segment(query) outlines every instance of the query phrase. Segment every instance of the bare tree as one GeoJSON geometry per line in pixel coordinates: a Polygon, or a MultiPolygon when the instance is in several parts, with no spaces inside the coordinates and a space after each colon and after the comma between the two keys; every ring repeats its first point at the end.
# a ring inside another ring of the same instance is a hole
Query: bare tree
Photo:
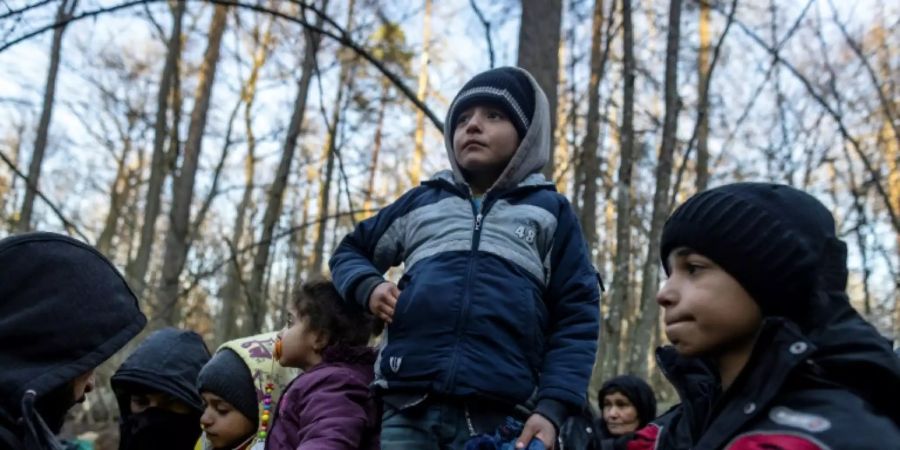
{"type": "MultiPolygon", "coordinates": [[[[423,27],[422,50],[420,54],[420,67],[419,71],[417,96],[421,102],[425,102],[428,91],[428,78],[430,58],[429,51],[431,30],[432,0],[425,0],[423,27]]],[[[410,169],[410,181],[412,186],[417,186],[420,182],[425,149],[425,115],[423,110],[417,110],[416,115],[416,129],[414,139],[414,148],[412,162],[410,169]]],[[[452,132],[453,124],[450,124],[448,132],[452,132]]]]}
{"type": "MultiPolygon", "coordinates": [[[[61,55],[62,39],[66,26],[60,26],[54,30],[52,41],[49,66],[47,76],[42,111],[36,133],[35,142],[29,166],[27,187],[18,220],[17,228],[19,232],[30,231],[33,208],[44,156],[46,150],[49,134],[49,129],[54,103],[57,77],[61,55]]],[[[78,2],[77,0],[62,0],[57,10],[56,17],[56,22],[62,22],[72,17],[78,2]]]]}
{"type": "MultiPolygon", "coordinates": [[[[551,115],[551,137],[556,127],[557,95],[559,61],[559,48],[561,35],[562,13],[562,0],[522,0],[522,14],[519,34],[518,65],[531,73],[545,92],[549,102],[549,108],[551,115]]],[[[555,172],[554,163],[554,143],[551,141],[549,163],[545,166],[544,173],[548,178],[553,176],[555,172]]]]}
{"type": "Polygon", "coordinates": [[[198,83],[180,170],[173,183],[173,201],[170,213],[170,225],[166,235],[162,274],[157,295],[157,310],[153,322],[157,325],[175,325],[180,319],[180,310],[178,304],[180,276],[185,264],[190,245],[190,214],[196,175],[202,143],[219,56],[221,43],[227,19],[227,6],[216,5],[209,31],[209,39],[200,71],[198,83]]]}
{"type": "Polygon", "coordinates": [[[699,35],[700,41],[697,64],[698,78],[698,116],[699,120],[697,136],[696,192],[701,192],[707,189],[709,177],[709,151],[708,147],[709,125],[708,111],[709,107],[708,87],[710,71],[710,5],[705,1],[700,1],[699,14],[699,35]]]}
{"type": "MultiPolygon", "coordinates": [[[[156,223],[160,210],[162,188],[167,174],[167,170],[165,146],[169,131],[167,124],[170,96],[181,97],[173,85],[176,78],[181,51],[182,31],[182,22],[187,2],[175,2],[175,8],[173,12],[173,29],[167,44],[166,58],[160,79],[154,129],[153,150],[150,165],[150,174],[147,189],[139,244],[136,256],[126,267],[126,275],[137,296],[140,298],[147,284],[145,280],[156,235],[156,223]]],[[[177,121],[172,128],[173,134],[177,129],[177,121]]]]}
{"type": "Polygon", "coordinates": [[[669,190],[671,185],[673,156],[676,144],[676,136],[680,103],[677,86],[680,34],[681,0],[670,0],[665,76],[665,115],[662,139],[656,170],[656,187],[653,199],[653,209],[649,237],[649,246],[642,272],[642,284],[637,325],[632,330],[629,370],[646,378],[648,374],[648,355],[651,347],[646,344],[652,340],[656,332],[660,310],[654,302],[659,285],[660,243],[663,226],[669,213],[669,190]]]}
{"type": "Polygon", "coordinates": [[[616,205],[616,245],[613,280],[611,289],[609,312],[601,327],[603,341],[600,349],[601,369],[598,375],[602,378],[614,374],[619,367],[620,343],[622,336],[622,317],[625,306],[630,303],[631,289],[631,228],[632,206],[631,201],[632,179],[635,150],[634,109],[635,64],[632,13],[632,0],[622,0],[623,30],[623,76],[624,80],[622,113],[621,146],[618,176],[616,187],[617,196],[616,205]]]}
{"type": "MultiPolygon", "coordinates": [[[[283,204],[283,198],[302,125],[304,120],[309,88],[316,65],[316,57],[321,39],[320,34],[306,28],[304,32],[305,46],[301,77],[298,83],[298,89],[281,156],[274,180],[269,189],[260,238],[261,243],[253,259],[250,282],[247,289],[250,294],[249,302],[250,320],[246,325],[255,331],[259,329],[265,316],[265,297],[263,287],[263,276],[268,263],[272,238],[276,222],[280,216],[283,204]]],[[[321,9],[326,11],[328,0],[323,0],[321,9]]],[[[323,19],[320,15],[316,23],[321,26],[323,19]]]]}
{"type": "Polygon", "coordinates": [[[579,165],[575,172],[582,174],[576,177],[576,184],[581,185],[581,199],[579,211],[579,217],[588,248],[592,249],[596,246],[598,237],[597,223],[598,183],[600,176],[600,162],[598,157],[599,143],[599,131],[601,123],[600,114],[600,87],[605,75],[605,67],[608,57],[616,0],[612,0],[605,39],[602,32],[604,20],[603,0],[596,0],[593,8],[591,51],[590,56],[590,74],[588,90],[588,108],[585,134],[581,146],[579,165]],[[605,47],[601,49],[601,43],[605,40],[605,47]]]}
{"type": "MultiPolygon", "coordinates": [[[[244,159],[244,190],[235,215],[230,242],[234,246],[238,246],[244,241],[248,210],[251,206],[256,167],[256,139],[252,125],[252,112],[257,90],[259,74],[269,55],[272,41],[272,21],[271,17],[261,39],[258,34],[258,27],[254,32],[254,39],[257,44],[248,78],[241,94],[244,104],[244,125],[247,138],[247,153],[244,159]]],[[[241,255],[233,255],[226,271],[226,280],[220,292],[222,307],[217,326],[217,339],[222,342],[238,337],[242,333],[237,322],[238,314],[244,310],[242,299],[242,276],[245,258],[241,255]]]]}

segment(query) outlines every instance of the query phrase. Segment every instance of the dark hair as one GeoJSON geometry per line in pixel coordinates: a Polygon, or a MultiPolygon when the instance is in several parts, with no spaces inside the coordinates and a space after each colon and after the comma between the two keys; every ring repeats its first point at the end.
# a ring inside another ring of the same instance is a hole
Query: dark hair
{"type": "Polygon", "coordinates": [[[328,346],[336,345],[357,346],[366,345],[374,332],[374,318],[366,313],[357,305],[344,301],[331,280],[323,277],[318,277],[301,284],[294,294],[293,303],[298,317],[307,318],[310,330],[326,334],[328,338],[328,346]]]}

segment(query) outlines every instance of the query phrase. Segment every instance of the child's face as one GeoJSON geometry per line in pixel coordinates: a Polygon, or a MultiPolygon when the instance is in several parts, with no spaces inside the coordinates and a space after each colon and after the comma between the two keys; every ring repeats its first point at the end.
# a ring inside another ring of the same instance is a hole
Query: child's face
{"type": "Polygon", "coordinates": [[[657,295],[657,301],[664,309],[665,330],[668,338],[680,354],[688,356],[716,356],[734,349],[743,347],[754,339],[762,320],[761,312],[757,304],[738,281],[711,260],[685,247],[681,247],[672,251],[668,258],[670,276],[657,295]]]}
{"type": "Polygon", "coordinates": [[[514,126],[502,109],[489,105],[476,105],[465,110],[458,116],[457,123],[451,124],[454,128],[453,147],[456,160],[460,167],[471,173],[492,175],[497,176],[503,171],[519,145],[519,139],[518,134],[514,126]]]}
{"type": "Polygon", "coordinates": [[[282,342],[282,350],[278,361],[282,366],[300,368],[305,371],[318,364],[321,360],[321,352],[327,342],[324,335],[309,328],[308,317],[298,317],[296,308],[291,307],[288,326],[280,334],[282,342]]]}
{"type": "Polygon", "coordinates": [[[200,392],[206,405],[201,418],[201,424],[210,443],[216,448],[231,448],[239,444],[256,430],[257,426],[225,400],[211,392],[200,392]]]}

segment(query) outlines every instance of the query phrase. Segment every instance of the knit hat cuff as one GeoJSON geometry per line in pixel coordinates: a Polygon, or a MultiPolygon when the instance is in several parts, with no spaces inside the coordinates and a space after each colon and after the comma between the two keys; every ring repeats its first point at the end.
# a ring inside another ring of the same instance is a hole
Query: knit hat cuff
{"type": "Polygon", "coordinates": [[[215,354],[208,364],[201,370],[197,383],[198,390],[210,392],[220,397],[229,403],[250,420],[258,424],[259,405],[256,390],[249,368],[237,354],[229,349],[223,349],[215,354]]]}
{"type": "Polygon", "coordinates": [[[451,117],[457,117],[460,112],[466,107],[481,101],[493,104],[498,104],[507,108],[512,114],[511,118],[519,130],[527,130],[530,125],[530,119],[516,99],[508,90],[489,86],[476,86],[459,93],[451,107],[451,117]]]}

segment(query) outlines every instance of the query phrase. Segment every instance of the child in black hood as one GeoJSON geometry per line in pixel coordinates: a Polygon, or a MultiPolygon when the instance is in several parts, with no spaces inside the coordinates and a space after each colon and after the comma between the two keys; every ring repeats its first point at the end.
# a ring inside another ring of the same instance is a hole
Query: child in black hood
{"type": "Polygon", "coordinates": [[[170,328],[164,328],[153,333],[130,355],[111,378],[111,383],[117,398],[121,418],[119,450],[163,449],[178,450],[192,450],[201,434],[200,418],[203,410],[203,403],[195,386],[195,381],[201,369],[210,358],[210,354],[202,338],[195,332],[170,328]]]}
{"type": "Polygon", "coordinates": [[[139,333],[146,323],[134,295],[113,265],[92,247],[68,237],[52,233],[29,233],[0,240],[0,369],[0,448],[35,450],[63,448],[54,435],[59,432],[69,408],[84,399],[84,395],[93,389],[93,370],[139,333]]]}

